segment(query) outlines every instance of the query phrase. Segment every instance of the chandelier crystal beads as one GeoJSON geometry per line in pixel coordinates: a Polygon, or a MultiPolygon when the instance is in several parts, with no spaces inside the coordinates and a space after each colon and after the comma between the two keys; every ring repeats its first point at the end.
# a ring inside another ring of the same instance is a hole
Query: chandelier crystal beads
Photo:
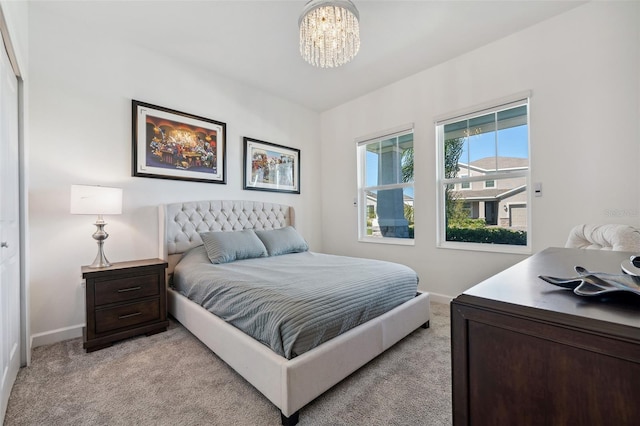
{"type": "Polygon", "coordinates": [[[312,65],[323,68],[338,67],[352,60],[358,52],[360,47],[359,28],[359,13],[352,1],[348,0],[331,1],[327,0],[311,0],[306,5],[299,19],[300,41],[300,53],[305,60],[312,65]]]}

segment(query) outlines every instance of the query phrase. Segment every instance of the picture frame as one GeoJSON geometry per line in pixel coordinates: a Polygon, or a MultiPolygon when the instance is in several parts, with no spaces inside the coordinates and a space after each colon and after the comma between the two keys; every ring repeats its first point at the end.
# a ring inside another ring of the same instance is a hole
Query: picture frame
{"type": "Polygon", "coordinates": [[[132,175],[138,177],[159,178],[222,184],[226,184],[226,123],[135,100],[132,101],[132,175]]]}
{"type": "Polygon", "coordinates": [[[244,176],[242,189],[300,194],[300,150],[247,137],[243,137],[243,166],[244,176]]]}

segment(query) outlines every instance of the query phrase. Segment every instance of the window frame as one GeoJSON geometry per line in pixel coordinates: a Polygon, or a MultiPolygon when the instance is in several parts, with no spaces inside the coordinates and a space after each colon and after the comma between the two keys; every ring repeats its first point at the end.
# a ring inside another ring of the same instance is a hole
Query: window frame
{"type": "Polygon", "coordinates": [[[409,188],[413,188],[414,198],[414,209],[415,207],[415,174],[413,182],[407,183],[401,183],[370,186],[366,186],[366,149],[361,149],[361,147],[380,141],[402,136],[408,134],[412,134],[412,138],[415,160],[415,131],[413,122],[405,125],[356,139],[357,175],[357,232],[358,242],[384,244],[389,244],[411,246],[415,246],[415,232],[413,238],[383,237],[375,237],[367,235],[366,229],[368,213],[367,204],[367,191],[371,190],[376,191],[387,189],[409,188]]]}
{"type": "Polygon", "coordinates": [[[531,165],[531,92],[527,91],[455,112],[439,116],[434,119],[434,124],[436,143],[436,209],[436,248],[492,252],[523,254],[532,254],[532,214],[531,165]],[[525,183],[527,190],[527,245],[516,245],[446,241],[446,214],[445,185],[461,186],[462,182],[479,182],[493,179],[495,183],[494,189],[498,187],[498,179],[525,178],[525,183]],[[507,172],[494,172],[490,174],[491,179],[487,179],[487,175],[474,176],[445,179],[444,174],[444,125],[464,120],[517,107],[527,105],[527,146],[528,166],[526,170],[514,170],[507,172]]]}

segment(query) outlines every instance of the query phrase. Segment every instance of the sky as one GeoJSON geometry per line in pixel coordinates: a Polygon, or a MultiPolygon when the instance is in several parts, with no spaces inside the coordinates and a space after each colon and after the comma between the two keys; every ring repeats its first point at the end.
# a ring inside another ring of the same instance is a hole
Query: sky
{"type": "Polygon", "coordinates": [[[497,155],[503,157],[528,158],[528,126],[524,125],[500,130],[497,133],[497,154],[496,151],[496,132],[489,132],[469,137],[459,161],[465,163],[472,162],[479,159],[497,155]]]}

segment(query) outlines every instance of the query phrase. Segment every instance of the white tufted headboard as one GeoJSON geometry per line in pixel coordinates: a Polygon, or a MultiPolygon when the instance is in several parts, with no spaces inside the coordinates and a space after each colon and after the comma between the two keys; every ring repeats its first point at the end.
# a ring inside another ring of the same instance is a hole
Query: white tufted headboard
{"type": "Polygon", "coordinates": [[[292,207],[279,204],[250,201],[209,200],[168,204],[159,206],[159,235],[160,239],[159,256],[170,264],[167,272],[171,273],[184,252],[203,243],[198,233],[210,231],[239,231],[245,229],[268,230],[294,225],[294,211],[292,207]]]}

